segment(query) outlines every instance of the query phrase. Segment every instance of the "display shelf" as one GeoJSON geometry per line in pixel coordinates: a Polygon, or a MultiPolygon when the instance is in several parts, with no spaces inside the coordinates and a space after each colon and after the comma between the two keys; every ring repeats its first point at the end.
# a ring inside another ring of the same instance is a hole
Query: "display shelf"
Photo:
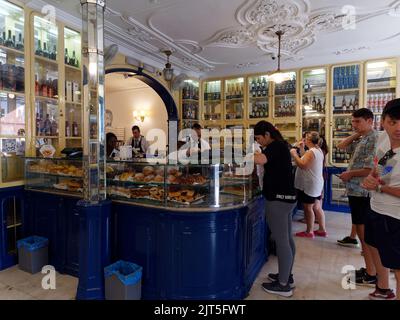
{"type": "Polygon", "coordinates": [[[331,91],[335,94],[336,93],[348,93],[357,92],[361,89],[359,88],[353,88],[349,89],[340,89],[331,91]]]}
{"type": "Polygon", "coordinates": [[[17,97],[25,98],[25,94],[24,92],[12,91],[1,89],[0,90],[0,94],[2,93],[7,94],[10,98],[10,95],[15,95],[17,97]]]}
{"type": "Polygon", "coordinates": [[[80,68],[66,64],[65,63],[65,67],[66,69],[75,71],[80,72],[82,71],[81,68],[80,68]]]}
{"type": "Polygon", "coordinates": [[[24,51],[15,49],[15,48],[8,47],[1,45],[0,46],[0,50],[6,51],[9,54],[13,54],[21,56],[24,56],[24,51]]]}
{"type": "Polygon", "coordinates": [[[58,98],[54,98],[42,96],[35,96],[35,98],[36,100],[47,101],[51,102],[55,104],[58,104],[59,101],[58,98]]]}
{"type": "Polygon", "coordinates": [[[44,57],[36,55],[35,54],[34,58],[40,62],[51,64],[57,66],[58,66],[58,64],[57,60],[55,60],[44,57]]]}

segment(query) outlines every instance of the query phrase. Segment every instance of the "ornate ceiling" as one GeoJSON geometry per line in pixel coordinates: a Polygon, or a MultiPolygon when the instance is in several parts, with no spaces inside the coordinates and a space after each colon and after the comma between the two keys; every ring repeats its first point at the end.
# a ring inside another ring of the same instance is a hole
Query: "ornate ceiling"
{"type": "MultiPolygon", "coordinates": [[[[251,72],[270,71],[276,69],[276,62],[271,58],[277,53],[277,30],[285,31],[282,41],[283,69],[389,56],[400,55],[400,0],[213,0],[108,0],[106,14],[106,39],[119,45],[123,52],[142,62],[162,68],[165,60],[162,50],[168,48],[174,52],[171,61],[175,68],[183,72],[206,76],[221,76],[251,72]]],[[[48,0],[47,2],[78,18],[80,6],[79,1],[48,0]]],[[[37,7],[43,2],[35,0],[30,3],[37,7]]]]}

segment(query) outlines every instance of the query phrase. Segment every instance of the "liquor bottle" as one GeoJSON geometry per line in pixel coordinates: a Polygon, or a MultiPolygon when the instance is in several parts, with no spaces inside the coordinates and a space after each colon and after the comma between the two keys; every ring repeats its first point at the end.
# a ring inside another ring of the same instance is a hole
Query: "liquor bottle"
{"type": "Polygon", "coordinates": [[[354,109],[353,100],[351,99],[350,101],[348,110],[351,111],[355,110],[354,109]]]}
{"type": "Polygon", "coordinates": [[[324,110],[322,105],[321,100],[322,99],[318,98],[317,105],[317,111],[319,112],[323,112],[326,110],[324,110]]]}
{"type": "Polygon", "coordinates": [[[342,111],[345,112],[347,108],[347,103],[345,97],[346,96],[343,96],[342,103],[342,111]]]}
{"type": "Polygon", "coordinates": [[[253,98],[254,97],[255,97],[256,86],[256,82],[254,77],[251,82],[250,88],[250,92],[253,98]]]}
{"type": "Polygon", "coordinates": [[[69,121],[66,121],[65,124],[65,133],[66,137],[70,137],[71,135],[71,129],[69,123],[69,121]]]}
{"type": "Polygon", "coordinates": [[[44,122],[44,133],[46,136],[50,136],[51,134],[51,122],[49,116],[49,114],[46,114],[46,118],[44,122]]]}
{"type": "Polygon", "coordinates": [[[76,121],[74,121],[72,125],[72,131],[73,137],[78,137],[79,135],[78,125],[76,121]]]}
{"type": "Polygon", "coordinates": [[[311,91],[311,87],[307,79],[305,82],[304,88],[304,92],[306,92],[306,93],[311,91]]]}
{"type": "Polygon", "coordinates": [[[75,50],[74,52],[73,50],[73,54],[69,61],[69,63],[71,66],[75,66],[76,60],[75,50]]]}
{"type": "Polygon", "coordinates": [[[38,75],[36,73],[35,78],[35,96],[39,96],[40,94],[40,87],[38,79],[38,75]]]}
{"type": "MultiPolygon", "coordinates": [[[[53,47],[53,49],[49,54],[49,58],[52,60],[56,60],[57,58],[57,49],[55,44],[53,47]]],[[[50,48],[49,49],[50,51],[50,48]]]]}
{"type": "Polygon", "coordinates": [[[19,92],[23,92],[25,89],[25,71],[24,67],[20,66],[17,66],[15,67],[16,71],[16,91],[19,92]]]}
{"type": "Polygon", "coordinates": [[[65,64],[67,64],[68,66],[69,62],[68,50],[69,49],[65,48],[65,52],[64,59],[65,64]]]}
{"type": "Polygon", "coordinates": [[[41,132],[41,127],[42,119],[40,117],[39,113],[36,113],[36,136],[39,136],[41,132]]]}
{"type": "Polygon", "coordinates": [[[357,94],[354,101],[354,110],[358,110],[359,108],[359,100],[357,94]]]}
{"type": "Polygon", "coordinates": [[[8,36],[7,40],[6,40],[4,45],[8,47],[14,48],[12,47],[14,47],[14,43],[12,39],[12,34],[11,30],[8,30],[8,36]]]}
{"type": "Polygon", "coordinates": [[[314,110],[316,109],[317,105],[316,97],[314,95],[312,101],[312,106],[314,110]]]}
{"type": "Polygon", "coordinates": [[[57,136],[58,134],[58,126],[57,121],[53,118],[51,121],[51,136],[57,136]]]}
{"type": "Polygon", "coordinates": [[[51,98],[55,97],[54,96],[54,89],[52,85],[52,80],[50,77],[49,80],[47,82],[47,96],[51,98]]]}
{"type": "Polygon", "coordinates": [[[38,44],[35,52],[35,55],[39,56],[43,56],[43,51],[41,46],[41,42],[42,41],[38,40],[38,44]]]}
{"type": "Polygon", "coordinates": [[[46,97],[47,97],[48,93],[47,83],[46,79],[44,79],[41,84],[41,96],[46,97]]]}
{"type": "Polygon", "coordinates": [[[45,41],[43,44],[43,54],[42,52],[43,57],[47,58],[51,57],[49,55],[49,51],[47,49],[47,45],[45,41]]]}
{"type": "Polygon", "coordinates": [[[19,33],[18,41],[17,42],[15,46],[17,50],[21,50],[21,52],[24,48],[24,44],[22,38],[22,33],[19,33]]]}
{"type": "Polygon", "coordinates": [[[16,37],[14,34],[12,37],[12,41],[13,45],[12,43],[12,48],[15,48],[16,46],[16,37]]]}

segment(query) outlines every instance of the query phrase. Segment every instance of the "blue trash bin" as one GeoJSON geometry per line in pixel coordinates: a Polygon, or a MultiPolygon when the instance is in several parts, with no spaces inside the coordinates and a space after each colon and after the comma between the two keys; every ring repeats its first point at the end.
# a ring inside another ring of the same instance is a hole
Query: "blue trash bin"
{"type": "Polygon", "coordinates": [[[43,267],[48,264],[48,239],[42,237],[36,236],[32,236],[17,241],[18,253],[18,258],[19,268],[24,271],[34,274],[41,271],[43,267]]]}
{"type": "Polygon", "coordinates": [[[106,300],[141,300],[141,289],[142,267],[131,262],[120,260],[111,265],[104,268],[105,284],[105,296],[106,300]]]}

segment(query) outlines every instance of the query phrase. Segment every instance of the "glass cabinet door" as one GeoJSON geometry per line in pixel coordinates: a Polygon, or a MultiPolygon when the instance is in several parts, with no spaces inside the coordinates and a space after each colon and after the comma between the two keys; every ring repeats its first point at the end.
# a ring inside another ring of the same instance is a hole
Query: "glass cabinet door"
{"type": "Polygon", "coordinates": [[[269,83],[268,78],[265,74],[264,76],[258,76],[249,78],[248,82],[249,88],[249,100],[248,119],[264,119],[269,117],[269,83]]]}
{"type": "Polygon", "coordinates": [[[359,98],[360,96],[360,77],[361,67],[358,63],[353,65],[335,66],[332,70],[332,83],[333,87],[332,108],[332,119],[331,134],[332,140],[329,144],[331,151],[331,156],[332,164],[342,164],[347,163],[350,159],[350,155],[343,150],[336,148],[340,141],[349,136],[353,133],[351,122],[352,113],[360,108],[359,98]]]}
{"type": "Polygon", "coordinates": [[[383,109],[388,102],[396,98],[397,77],[397,65],[396,60],[384,60],[382,61],[367,62],[366,67],[366,105],[374,114],[374,128],[377,130],[382,130],[380,122],[381,122],[381,116],[383,109]]]}
{"type": "Polygon", "coordinates": [[[25,154],[25,114],[26,110],[25,101],[25,71],[24,40],[24,13],[23,9],[9,2],[0,0],[0,108],[0,151],[1,183],[12,182],[23,180],[22,158],[25,154]]]}
{"type": "Polygon", "coordinates": [[[296,93],[296,72],[290,72],[289,74],[292,80],[288,80],[281,83],[276,83],[274,93],[274,118],[295,117],[296,115],[297,104],[296,93]]]}
{"type": "Polygon", "coordinates": [[[230,79],[225,81],[225,120],[236,120],[243,119],[244,115],[244,78],[238,78],[236,79],[230,79]]]}
{"type": "Polygon", "coordinates": [[[59,108],[59,87],[58,83],[59,73],[57,59],[58,51],[58,27],[49,21],[38,16],[34,16],[33,20],[34,30],[34,77],[35,99],[35,113],[36,117],[35,122],[36,148],[38,156],[41,146],[48,144],[53,145],[56,150],[59,144],[59,119],[61,115],[59,108]]]}
{"type": "Polygon", "coordinates": [[[301,92],[302,110],[302,132],[311,131],[317,131],[320,135],[325,136],[326,114],[327,83],[327,69],[319,69],[307,70],[302,72],[302,88],[301,92]]]}
{"type": "Polygon", "coordinates": [[[81,79],[81,37],[79,33],[68,28],[64,28],[64,48],[65,84],[65,131],[66,147],[82,147],[82,116],[81,93],[82,82],[81,79]]]}
{"type": "Polygon", "coordinates": [[[191,128],[194,123],[198,123],[200,119],[199,110],[199,82],[192,80],[185,80],[183,88],[181,92],[182,106],[182,129],[191,128]]]}
{"type": "Polygon", "coordinates": [[[221,88],[221,81],[219,80],[217,81],[210,81],[204,82],[204,97],[203,120],[208,121],[218,120],[222,120],[222,106],[221,108],[222,103],[221,99],[222,95],[221,88]]]}

